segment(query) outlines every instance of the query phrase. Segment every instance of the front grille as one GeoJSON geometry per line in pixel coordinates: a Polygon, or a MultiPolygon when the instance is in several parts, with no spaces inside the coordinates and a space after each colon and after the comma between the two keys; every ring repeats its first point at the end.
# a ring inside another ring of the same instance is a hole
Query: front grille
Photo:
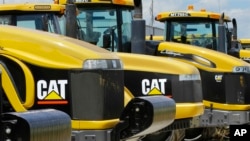
{"type": "Polygon", "coordinates": [[[83,71],[72,71],[70,75],[70,89],[72,96],[71,95],[72,111],[72,119],[91,120],[103,120],[110,119],[119,118],[120,115],[123,109],[124,103],[124,93],[123,70],[85,70],[83,71]]]}
{"type": "Polygon", "coordinates": [[[205,100],[211,101],[219,103],[236,104],[249,104],[250,102],[250,96],[249,94],[250,90],[249,86],[248,86],[250,82],[250,78],[249,74],[233,73],[214,73],[202,71],[201,72],[202,85],[203,89],[204,99],[205,100]]]}

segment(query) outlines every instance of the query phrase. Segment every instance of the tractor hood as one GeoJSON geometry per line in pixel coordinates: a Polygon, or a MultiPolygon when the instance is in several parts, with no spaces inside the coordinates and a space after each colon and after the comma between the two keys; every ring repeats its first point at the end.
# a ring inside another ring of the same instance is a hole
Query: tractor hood
{"type": "Polygon", "coordinates": [[[199,72],[197,68],[187,63],[184,63],[180,61],[175,60],[171,58],[165,58],[154,56],[145,55],[141,54],[121,53],[117,53],[117,55],[121,58],[123,63],[124,63],[124,69],[130,70],[141,71],[153,72],[169,74],[186,74],[184,75],[190,74],[188,75],[192,74],[199,75],[199,72]]]}
{"type": "Polygon", "coordinates": [[[106,50],[85,42],[71,38],[60,35],[34,30],[23,28],[4,25],[0,25],[0,53],[3,54],[15,57],[24,61],[31,64],[38,64],[41,66],[53,68],[82,68],[84,61],[88,59],[120,59],[116,55],[106,50]]]}
{"type": "Polygon", "coordinates": [[[201,69],[209,71],[218,72],[249,72],[250,70],[250,64],[249,64],[244,61],[232,56],[216,51],[204,48],[189,45],[177,43],[169,42],[163,42],[158,45],[157,54],[160,56],[166,56],[173,57],[192,64],[201,69]]]}

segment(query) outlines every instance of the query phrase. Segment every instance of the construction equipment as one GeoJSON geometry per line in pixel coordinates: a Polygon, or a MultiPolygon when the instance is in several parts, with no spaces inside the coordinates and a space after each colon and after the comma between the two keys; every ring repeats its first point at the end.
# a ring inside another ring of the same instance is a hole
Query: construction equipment
{"type": "MultiPolygon", "coordinates": [[[[118,1],[114,0],[106,1],[97,0],[95,1],[75,1],[77,8],[77,24],[72,20],[66,20],[72,22],[65,26],[71,29],[65,31],[72,31],[77,28],[76,33],[68,34],[72,37],[89,42],[111,51],[119,52],[121,53],[115,53],[121,58],[124,63],[125,75],[125,84],[126,88],[133,96],[154,95],[166,95],[172,97],[176,103],[176,116],[175,121],[166,131],[170,131],[174,129],[196,127],[197,117],[203,114],[204,106],[202,102],[201,85],[199,75],[197,69],[185,63],[173,61],[174,60],[139,54],[131,54],[130,48],[131,44],[131,30],[132,12],[134,8],[133,0],[122,0],[118,1]],[[73,25],[77,26],[74,28],[73,25]]],[[[68,6],[74,6],[73,2],[66,5],[66,11],[68,10],[68,6]]],[[[70,8],[73,10],[76,8],[70,8]]]]}
{"type": "MultiPolygon", "coordinates": [[[[221,17],[221,14],[219,13],[207,11],[204,9],[199,10],[201,11],[195,11],[193,5],[189,5],[188,10],[184,11],[172,11],[162,12],[158,13],[154,20],[162,22],[167,26],[165,29],[164,37],[165,41],[167,41],[180,42],[180,43],[184,42],[184,41],[180,39],[185,39],[185,42],[189,44],[203,47],[210,48],[215,50],[219,50],[218,42],[219,38],[218,39],[219,30],[218,32],[219,21],[221,17]]],[[[223,18],[224,24],[229,24],[227,23],[231,22],[231,18],[225,15],[224,16],[223,18]]]]}
{"type": "MultiPolygon", "coordinates": [[[[14,99],[8,101],[6,98],[6,93],[3,95],[1,95],[1,109],[3,109],[1,117],[1,140],[20,140],[31,141],[35,140],[60,141],[71,141],[71,119],[68,115],[63,112],[59,110],[51,109],[46,109],[50,107],[46,107],[45,109],[34,109],[30,110],[22,109],[10,110],[9,107],[6,110],[6,104],[10,102],[18,102],[15,105],[21,104],[15,99],[20,95],[15,95],[15,83],[17,82],[12,82],[13,84],[11,88],[11,81],[6,83],[6,69],[3,69],[3,76],[2,80],[4,81],[5,89],[9,88],[8,93],[9,99],[14,99]],[[2,100],[4,96],[5,100],[2,100]]],[[[31,6],[30,4],[16,5],[4,5],[0,5],[0,24],[16,25],[15,26],[34,28],[40,30],[45,30],[51,32],[58,33],[62,33],[62,29],[56,29],[60,26],[53,26],[59,21],[61,21],[60,17],[61,18],[64,12],[65,6],[53,5],[41,5],[31,6]],[[32,13],[34,9],[37,13],[32,13]],[[42,10],[45,9],[46,13],[42,10]]],[[[24,86],[23,81],[14,78],[19,81],[18,90],[25,91],[25,87],[23,88],[19,88],[24,86]]],[[[1,68],[5,66],[6,62],[2,62],[5,54],[1,52],[1,68]]],[[[8,79],[14,77],[20,77],[18,76],[13,76],[9,75],[8,79]]],[[[22,102],[26,96],[22,95],[22,102]]],[[[31,94],[32,88],[31,90],[26,90],[31,94]]],[[[11,69],[14,69],[19,66],[17,65],[11,69]]],[[[8,41],[2,41],[3,44],[8,41]]],[[[29,98],[27,95],[27,99],[31,102],[29,98]]],[[[29,96],[33,96],[30,98],[34,97],[34,94],[29,96]]],[[[21,93],[25,94],[25,92],[21,93]]]]}
{"type": "MultiPolygon", "coordinates": [[[[124,80],[123,75],[124,73],[122,63],[118,56],[106,50],[85,42],[59,35],[41,31],[6,25],[0,25],[0,32],[1,33],[0,40],[1,48],[0,55],[2,75],[3,96],[1,96],[3,113],[10,112],[22,112],[47,108],[51,108],[59,110],[66,113],[70,116],[71,124],[71,141],[98,140],[112,141],[137,139],[166,127],[173,122],[175,115],[175,104],[174,100],[164,96],[138,97],[132,98],[124,108],[124,80]]],[[[60,123],[57,128],[67,129],[67,123],[60,123]]],[[[43,131],[45,126],[54,120],[39,123],[43,125],[43,131]]],[[[44,111],[41,115],[46,116],[52,111],[44,111]]],[[[48,140],[41,137],[37,140],[48,140]]],[[[58,116],[52,114],[51,118],[58,116]]],[[[25,116],[20,114],[20,118],[25,116]]]]}
{"type": "Polygon", "coordinates": [[[206,49],[207,48],[215,50],[235,56],[239,57],[240,55],[243,60],[247,60],[243,55],[247,56],[247,50],[242,50],[238,47],[236,20],[232,20],[233,28],[230,32],[229,27],[225,33],[225,24],[231,21],[228,17],[217,13],[207,12],[204,10],[194,12],[192,6],[189,11],[163,12],[158,14],[156,19],[165,23],[165,28],[164,41],[173,41],[169,42],[160,43],[156,41],[148,41],[148,44],[155,49],[152,53],[155,53],[160,56],[166,56],[173,57],[179,60],[193,64],[200,70],[203,87],[204,101],[206,108],[205,114],[201,118],[201,125],[205,127],[208,126],[212,126],[216,127],[234,124],[248,124],[249,120],[248,116],[249,112],[249,102],[247,94],[249,91],[248,78],[249,80],[249,65],[238,60],[221,53],[206,49]],[[243,93],[245,99],[241,103],[239,99],[243,93]],[[237,115],[240,120],[236,123],[234,120],[237,115]],[[235,71],[240,69],[246,67],[246,71],[235,71]],[[233,109],[237,106],[240,109],[233,109]],[[235,52],[240,50],[240,54],[235,52]],[[236,101],[232,101],[233,96],[236,101]],[[244,78],[244,86],[242,84],[244,78]],[[237,69],[231,69],[233,68],[239,68],[237,69]],[[236,48],[236,50],[231,49],[236,48]],[[233,88],[232,86],[237,86],[233,88]]]}
{"type": "Polygon", "coordinates": [[[166,41],[170,41],[184,43],[202,47],[211,49],[223,52],[228,54],[242,59],[250,63],[250,51],[244,49],[241,43],[245,43],[237,39],[237,26],[236,19],[232,19],[228,16],[219,13],[207,11],[204,8],[199,11],[195,11],[193,6],[191,4],[186,11],[176,11],[162,12],[157,15],[155,19],[160,22],[164,22],[166,29],[165,28],[164,39],[166,41]],[[232,27],[228,27],[230,23],[232,23],[232,27]]]}

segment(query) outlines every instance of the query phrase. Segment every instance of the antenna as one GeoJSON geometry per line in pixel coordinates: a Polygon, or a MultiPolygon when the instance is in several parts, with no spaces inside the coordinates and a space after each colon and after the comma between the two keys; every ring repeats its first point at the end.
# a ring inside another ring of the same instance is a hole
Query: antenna
{"type": "Polygon", "coordinates": [[[150,13],[151,17],[151,21],[150,25],[152,30],[152,35],[154,35],[154,26],[153,28],[154,22],[154,15],[153,10],[154,12],[154,7],[153,0],[151,0],[150,13]]]}

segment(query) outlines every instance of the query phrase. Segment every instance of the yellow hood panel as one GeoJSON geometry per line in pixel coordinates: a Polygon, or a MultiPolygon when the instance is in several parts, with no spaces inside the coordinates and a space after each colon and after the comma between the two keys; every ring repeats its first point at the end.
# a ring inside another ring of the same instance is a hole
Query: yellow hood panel
{"type": "Polygon", "coordinates": [[[140,71],[145,71],[161,73],[178,74],[199,74],[199,72],[197,68],[189,64],[181,62],[182,61],[177,61],[171,58],[161,57],[146,55],[139,54],[125,53],[117,53],[117,55],[121,58],[123,63],[124,63],[124,69],[127,70],[125,69],[140,71]]]}
{"type": "Polygon", "coordinates": [[[204,65],[196,63],[195,61],[180,59],[181,60],[184,62],[186,62],[196,66],[197,67],[201,69],[204,69],[208,71],[217,72],[232,72],[233,68],[237,66],[250,66],[250,64],[249,64],[244,61],[232,56],[226,54],[221,52],[216,51],[209,49],[193,46],[184,44],[169,42],[163,42],[159,44],[158,52],[159,51],[165,51],[177,53],[186,54],[190,54],[196,56],[198,56],[204,58],[209,61],[215,64],[215,67],[208,67],[204,65]]]}
{"type": "Polygon", "coordinates": [[[87,59],[119,59],[115,54],[94,45],[75,39],[67,37],[60,35],[34,30],[11,26],[1,25],[0,28],[0,54],[7,54],[23,60],[24,61],[33,64],[38,64],[45,67],[58,68],[82,68],[83,61],[87,59]]]}

